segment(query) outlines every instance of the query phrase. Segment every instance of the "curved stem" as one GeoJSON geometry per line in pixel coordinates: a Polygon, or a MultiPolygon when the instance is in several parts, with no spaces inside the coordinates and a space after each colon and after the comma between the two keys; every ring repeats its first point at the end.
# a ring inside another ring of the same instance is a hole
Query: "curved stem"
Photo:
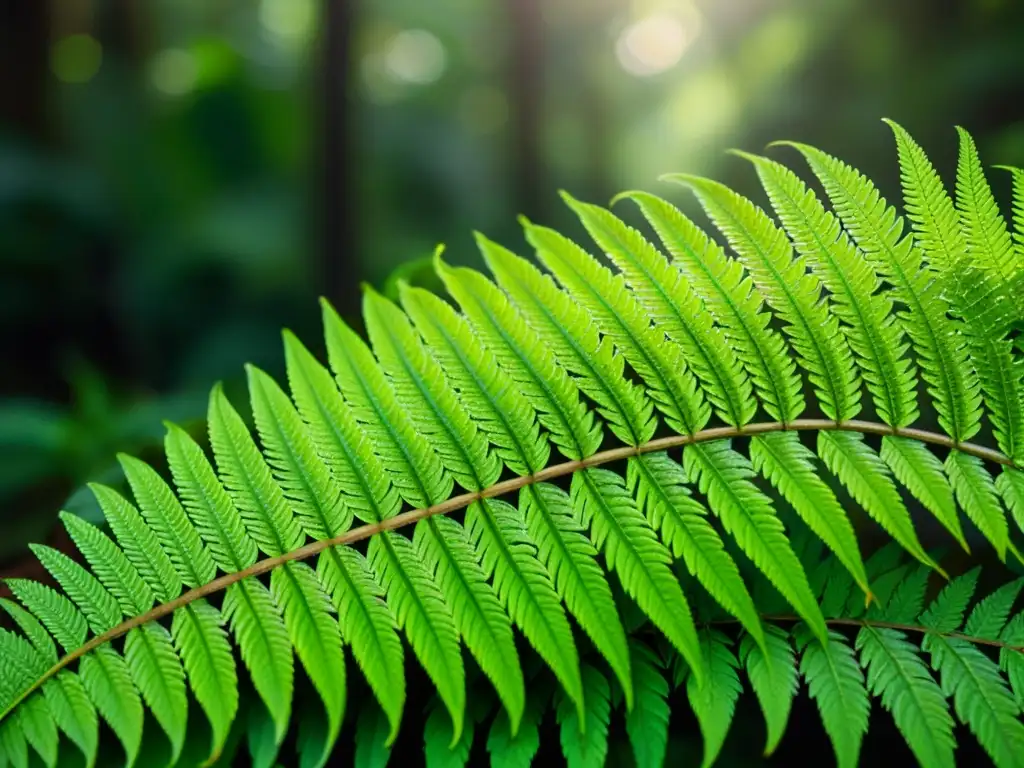
{"type": "MultiPolygon", "coordinates": [[[[878,620],[833,618],[824,620],[827,626],[871,627],[892,629],[910,633],[925,634],[934,630],[923,626],[878,620]]],[[[1024,646],[1002,641],[968,635],[957,632],[939,632],[935,633],[943,638],[963,640],[976,645],[983,645],[999,649],[1024,652],[1024,646]]],[[[794,615],[779,615],[761,614],[760,618],[765,621],[776,622],[800,622],[804,620],[794,615]]],[[[730,625],[739,624],[739,619],[722,619],[706,623],[713,625],[730,625]]]]}
{"type": "Polygon", "coordinates": [[[706,429],[691,435],[676,435],[655,439],[637,446],[625,446],[602,451],[585,458],[549,466],[533,474],[506,480],[479,491],[460,494],[438,504],[405,512],[377,523],[364,525],[332,538],[313,542],[290,552],[260,560],[243,570],[227,574],[186,592],[174,599],[130,619],[95,637],[62,658],[0,714],[0,722],[20,703],[49,679],[78,658],[142,625],[165,617],[189,603],[223,590],[244,579],[266,573],[288,562],[308,559],[331,547],[349,545],[386,531],[393,531],[434,515],[445,514],[464,508],[476,501],[508,494],[530,485],[563,477],[585,468],[601,465],[643,454],[666,450],[691,444],[784,431],[806,431],[839,430],[867,434],[899,436],[960,451],[983,460],[1014,467],[1014,461],[998,451],[972,443],[958,443],[946,435],[913,428],[895,428],[881,423],[856,420],[840,422],[824,419],[797,419],[790,422],[758,422],[739,427],[726,426],[706,429]]]}

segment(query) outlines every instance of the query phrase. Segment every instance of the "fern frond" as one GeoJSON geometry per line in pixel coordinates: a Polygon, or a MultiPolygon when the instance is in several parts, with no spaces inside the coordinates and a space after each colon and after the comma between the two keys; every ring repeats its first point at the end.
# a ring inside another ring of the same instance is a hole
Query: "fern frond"
{"type": "Polygon", "coordinates": [[[847,338],[880,418],[886,423],[898,427],[906,426],[916,420],[919,414],[916,402],[914,366],[904,354],[908,348],[903,332],[892,316],[892,302],[883,294],[878,294],[879,281],[872,269],[841,230],[838,222],[822,205],[813,193],[792,171],[771,160],[741,152],[735,152],[754,164],[761,181],[780,220],[791,237],[799,254],[803,256],[831,295],[833,311],[848,331],[847,338]]]}
{"type": "Polygon", "coordinates": [[[724,442],[686,446],[683,453],[684,466],[691,481],[697,484],[701,492],[707,495],[712,509],[718,515],[727,531],[735,537],[739,546],[814,630],[820,636],[825,636],[826,630],[820,608],[811,590],[805,571],[794,553],[770,501],[749,479],[753,474],[753,468],[742,455],[734,451],[724,442]]]}
{"type": "Polygon", "coordinates": [[[614,275],[580,247],[553,230],[524,222],[527,239],[536,250],[539,260],[548,267],[570,295],[590,312],[602,333],[612,341],[626,360],[648,386],[650,396],[670,427],[683,434],[692,434],[707,424],[712,411],[697,386],[696,379],[689,370],[679,346],[662,344],[662,337],[651,326],[645,311],[629,291],[621,275],[614,275]]]}
{"type": "Polygon", "coordinates": [[[862,436],[851,433],[821,431],[818,437],[818,453],[829,470],[838,477],[854,499],[898,542],[912,555],[924,564],[938,569],[938,565],[929,557],[920,544],[909,514],[887,469],[878,455],[863,441],[862,436]]]}
{"type": "Polygon", "coordinates": [[[759,645],[751,641],[751,635],[746,635],[742,638],[739,655],[761,707],[767,726],[767,738],[764,754],[769,755],[774,752],[784,734],[798,685],[798,678],[795,655],[788,633],[776,627],[769,627],[765,636],[765,642],[759,645]]]}
{"type": "Polygon", "coordinates": [[[604,764],[608,750],[608,730],[611,708],[608,682],[598,670],[589,665],[584,665],[581,670],[584,686],[585,714],[581,716],[576,707],[567,699],[563,698],[558,704],[557,711],[563,753],[570,768],[583,768],[587,766],[604,764]]]}
{"type": "Polygon", "coordinates": [[[777,433],[753,438],[750,447],[750,457],[754,469],[765,476],[807,524],[829,547],[847,568],[865,594],[870,596],[870,589],[852,526],[832,491],[818,476],[813,466],[814,454],[800,443],[798,436],[791,433],[777,433]]]}
{"type": "Polygon", "coordinates": [[[833,745],[839,768],[852,768],[858,764],[860,749],[868,724],[870,705],[863,674],[852,649],[843,636],[832,630],[824,643],[800,626],[794,633],[797,646],[801,653],[800,673],[807,682],[809,694],[816,702],[825,728],[833,745]]]}
{"type": "Polygon", "coordinates": [[[821,283],[817,276],[808,272],[805,259],[794,257],[788,238],[760,208],[717,182],[686,175],[673,175],[666,178],[689,186],[715,224],[726,236],[759,289],[787,324],[784,328],[817,393],[822,410],[829,418],[840,421],[852,418],[859,412],[859,379],[850,348],[839,328],[837,317],[828,311],[828,302],[821,298],[821,283]]]}
{"type": "Polygon", "coordinates": [[[951,306],[963,319],[969,347],[996,438],[1001,450],[1009,456],[1018,458],[1024,444],[1024,362],[1014,357],[1010,340],[1003,338],[1007,317],[1005,305],[1011,297],[996,295],[987,287],[987,273],[970,258],[980,243],[987,243],[990,235],[982,219],[991,215],[977,212],[979,200],[964,200],[965,195],[982,196],[977,180],[969,180],[971,160],[966,152],[961,154],[959,203],[967,215],[962,219],[945,189],[937,172],[924,152],[906,131],[892,121],[887,121],[896,137],[907,209],[920,244],[951,289],[951,306]]]}
{"type": "Polygon", "coordinates": [[[784,340],[778,332],[768,326],[772,316],[762,309],[764,299],[741,263],[726,256],[723,249],[671,204],[649,193],[631,192],[619,196],[634,200],[653,227],[679,270],[703,301],[704,307],[722,328],[728,342],[748,373],[767,413],[774,419],[788,423],[797,417],[805,407],[801,383],[794,360],[788,355],[784,340]]]}
{"type": "Polygon", "coordinates": [[[424,290],[401,284],[399,288],[403,306],[426,341],[430,352],[437,359],[460,398],[460,404],[486,436],[504,463],[516,474],[525,475],[538,471],[546,465],[550,454],[550,447],[545,434],[540,431],[534,409],[521,393],[504,385],[498,363],[488,349],[477,344],[469,323],[440,298],[424,290]]]}
{"type": "Polygon", "coordinates": [[[579,388],[592,399],[613,433],[626,444],[638,445],[650,440],[656,428],[652,402],[642,388],[623,378],[624,357],[616,353],[610,339],[599,337],[597,327],[587,310],[556,287],[550,276],[544,275],[526,260],[481,235],[477,235],[477,241],[487,265],[495,275],[499,285],[506,291],[527,320],[554,352],[557,360],[570,372],[576,375],[579,388]]]}
{"type": "Polygon", "coordinates": [[[952,732],[953,724],[944,695],[932,678],[916,650],[901,631],[883,627],[867,627],[858,632],[856,644],[866,671],[868,691],[880,698],[882,706],[891,712],[897,725],[920,764],[925,767],[954,765],[953,752],[955,743],[952,732]]]}
{"type": "Polygon", "coordinates": [[[496,286],[474,270],[446,266],[437,256],[436,261],[438,274],[469,320],[481,343],[495,355],[502,370],[515,381],[537,412],[540,422],[550,431],[551,439],[563,454],[571,459],[580,459],[596,451],[601,442],[602,427],[579,398],[577,387],[551,353],[530,330],[518,312],[496,286]]]}
{"type": "Polygon", "coordinates": [[[823,186],[844,227],[881,277],[891,285],[895,298],[907,308],[895,314],[909,337],[943,429],[957,441],[971,439],[980,429],[981,401],[977,376],[968,361],[968,352],[961,331],[962,323],[950,321],[945,315],[946,307],[940,282],[935,279],[935,270],[923,261],[922,254],[909,235],[904,236],[904,221],[881,195],[871,180],[852,167],[820,150],[804,144],[779,142],[796,148],[803,155],[823,186]]]}
{"type": "Polygon", "coordinates": [[[585,534],[585,526],[569,496],[558,487],[544,482],[524,488],[520,493],[519,508],[525,519],[530,535],[537,546],[538,556],[551,575],[557,591],[568,609],[608,662],[627,695],[627,701],[632,701],[630,662],[625,632],[603,569],[596,559],[597,551],[585,534]]]}
{"type": "Polygon", "coordinates": [[[764,644],[764,632],[753,601],[734,561],[725,549],[720,537],[707,520],[707,511],[692,496],[686,484],[688,478],[682,466],[664,454],[649,454],[631,459],[628,466],[627,483],[653,528],[658,529],[675,557],[682,557],[687,568],[719,603],[743,625],[760,644],[764,644]]]}
{"type": "Polygon", "coordinates": [[[972,258],[972,266],[984,272],[984,283],[989,288],[984,296],[972,296],[975,303],[989,304],[985,314],[1004,313],[1008,321],[1024,317],[1024,274],[1005,221],[999,210],[988,182],[973,138],[964,128],[958,126],[957,131],[960,144],[956,180],[957,209],[966,231],[967,246],[972,258]]]}
{"type": "Polygon", "coordinates": [[[580,202],[563,192],[562,197],[578,216],[590,235],[617,267],[654,324],[662,329],[667,337],[682,348],[684,357],[698,378],[706,395],[723,421],[738,428],[753,419],[755,410],[751,385],[738,359],[730,353],[726,339],[707,313],[699,296],[692,292],[680,272],[672,267],[662,255],[635,230],[627,226],[608,211],[597,206],[580,202]]]}
{"type": "Polygon", "coordinates": [[[704,766],[720,755],[746,679],[766,721],[766,755],[780,745],[803,678],[842,768],[856,766],[873,698],[881,701],[921,765],[952,765],[955,723],[966,725],[997,765],[1017,764],[1024,753],[1024,614],[1013,611],[1024,580],[1008,583],[977,601],[978,568],[950,581],[926,608],[932,570],[945,575],[903,493],[917,500],[965,550],[961,510],[1004,560],[1024,526],[1024,363],[1019,347],[1022,182],[1014,176],[1017,245],[998,211],[971,137],[962,130],[955,201],[910,135],[894,124],[912,235],[867,178],[817,149],[796,145],[826,189],[831,212],[791,170],[749,153],[779,221],[721,184],[681,174],[738,256],[734,259],[672,205],[646,193],[629,193],[657,234],[659,245],[601,207],[563,195],[603,255],[597,258],[556,231],[522,220],[527,240],[550,275],[480,234],[476,242],[493,276],[430,260],[455,303],[396,281],[386,297],[364,287],[365,341],[323,301],[328,369],[289,332],[283,333],[287,388],[251,364],[246,370],[254,430],[218,384],[210,394],[206,440],[168,423],[164,446],[173,483],[136,458],[118,456],[132,494],[91,483],[106,527],[60,513],[77,552],[31,546],[60,591],[21,578],[8,583],[16,601],[0,599],[0,766],[106,761],[118,743],[127,763],[232,763],[246,743],[255,767],[287,763],[286,743],[300,766],[325,765],[352,721],[356,765],[385,765],[420,684],[406,679],[404,637],[424,673],[430,697],[420,743],[429,766],[465,766],[486,739],[492,765],[527,766],[538,753],[552,708],[568,764],[603,764],[620,736],[640,766],[666,761],[673,689],[683,685],[704,739],[704,766]],[[862,560],[857,508],[844,509],[847,494],[879,524],[889,542],[862,560]],[[881,423],[855,419],[866,392],[881,423]],[[348,677],[347,647],[369,688],[348,677]],[[305,677],[316,694],[293,700],[305,677]],[[110,725],[115,743],[103,743],[100,720],[110,725]],[[350,689],[372,697],[352,708],[350,689]],[[194,736],[209,720],[208,746],[194,736]],[[810,375],[807,402],[798,365],[810,375]],[[915,399],[919,377],[930,402],[915,399]],[[623,708],[624,734],[611,724],[623,708]]]}
{"type": "Polygon", "coordinates": [[[701,633],[702,658],[704,666],[703,673],[699,677],[691,666],[686,675],[686,689],[689,702],[698,720],[704,743],[702,768],[708,768],[714,763],[724,742],[735,713],[735,706],[742,688],[736,669],[739,665],[725,636],[712,630],[706,630],[701,633]]]}

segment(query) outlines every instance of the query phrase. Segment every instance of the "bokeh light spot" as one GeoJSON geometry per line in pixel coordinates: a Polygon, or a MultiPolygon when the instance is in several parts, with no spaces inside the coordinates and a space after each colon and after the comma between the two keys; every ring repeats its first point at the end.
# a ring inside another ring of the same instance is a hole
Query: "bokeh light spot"
{"type": "Polygon", "coordinates": [[[313,28],[316,6],[313,0],[262,0],[259,11],[259,21],[265,29],[278,37],[290,40],[302,40],[310,34],[313,28]]]}
{"type": "Polygon", "coordinates": [[[96,39],[86,34],[76,34],[62,38],[55,43],[51,50],[51,69],[59,80],[69,83],[86,83],[98,73],[102,60],[102,47],[96,39]]]}
{"type": "Polygon", "coordinates": [[[446,55],[443,43],[433,34],[424,30],[404,30],[393,37],[387,45],[384,57],[384,65],[387,72],[394,79],[412,84],[425,85],[437,81],[444,72],[446,64],[446,55]]]}
{"type": "Polygon", "coordinates": [[[654,75],[667,71],[677,64],[696,37],[699,26],[699,17],[695,11],[684,16],[667,13],[655,13],[640,19],[624,29],[616,41],[616,55],[622,68],[630,74],[641,77],[654,75]]]}
{"type": "Polygon", "coordinates": [[[192,90],[195,86],[198,72],[195,60],[189,52],[179,49],[167,49],[155,55],[150,63],[150,78],[155,88],[165,94],[175,96],[182,95],[192,90]]]}

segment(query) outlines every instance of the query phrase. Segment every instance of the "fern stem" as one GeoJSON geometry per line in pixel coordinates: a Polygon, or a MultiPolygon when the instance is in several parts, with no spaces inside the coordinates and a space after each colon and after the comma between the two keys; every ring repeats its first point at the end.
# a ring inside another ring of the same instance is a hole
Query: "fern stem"
{"type": "MultiPolygon", "coordinates": [[[[461,494],[434,505],[407,511],[375,523],[360,526],[332,538],[312,542],[289,552],[260,560],[242,570],[226,574],[127,620],[90,640],[62,658],[0,714],[0,722],[24,700],[63,669],[82,656],[144,624],[164,618],[190,603],[226,589],[242,580],[269,572],[289,562],[308,559],[331,547],[350,545],[380,533],[405,527],[432,516],[457,511],[476,501],[512,493],[524,487],[570,475],[583,469],[626,459],[637,455],[662,451],[691,444],[784,431],[809,431],[838,430],[867,434],[900,436],[962,452],[994,463],[1021,468],[1010,458],[996,450],[972,443],[955,441],[947,435],[914,428],[895,428],[885,424],[860,420],[834,421],[826,419],[797,419],[787,423],[777,421],[752,423],[741,427],[725,426],[705,429],[690,435],[674,435],[652,440],[637,446],[624,446],[599,452],[581,460],[573,460],[550,466],[532,474],[503,481],[478,491],[461,494]]],[[[911,631],[924,631],[920,628],[870,621],[873,626],[884,626],[911,631]]],[[[827,620],[831,624],[864,625],[857,620],[827,620]]],[[[1000,645],[996,642],[964,638],[979,643],[1000,645]]]]}
{"type": "MultiPolygon", "coordinates": [[[[931,632],[943,638],[961,640],[976,645],[983,645],[1003,650],[1024,652],[1024,646],[995,639],[991,639],[954,632],[936,632],[929,627],[878,620],[827,618],[825,622],[827,626],[832,627],[881,628],[897,630],[910,633],[925,634],[931,632]]],[[[790,622],[795,623],[803,621],[800,617],[793,615],[777,615],[763,614],[759,617],[766,622],[790,622]]],[[[739,624],[739,620],[734,618],[707,621],[706,625],[725,626],[739,624]]]]}

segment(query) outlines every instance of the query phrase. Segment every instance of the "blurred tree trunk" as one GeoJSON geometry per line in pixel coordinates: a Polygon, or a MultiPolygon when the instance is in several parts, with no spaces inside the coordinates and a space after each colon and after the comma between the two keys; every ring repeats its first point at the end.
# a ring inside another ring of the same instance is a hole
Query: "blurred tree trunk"
{"type": "Polygon", "coordinates": [[[49,137],[47,113],[49,34],[49,3],[44,0],[0,0],[0,72],[5,74],[0,79],[0,131],[8,130],[20,136],[42,143],[49,137]]]}
{"type": "Polygon", "coordinates": [[[356,158],[352,125],[354,103],[350,82],[353,26],[355,18],[355,0],[324,0],[319,75],[318,123],[320,127],[319,146],[318,200],[319,266],[320,290],[344,317],[354,317],[359,315],[361,262],[357,226],[358,218],[353,169],[356,158]]]}
{"type": "Polygon", "coordinates": [[[545,54],[540,0],[506,0],[507,16],[511,34],[511,53],[509,59],[509,79],[508,86],[511,103],[513,142],[512,167],[515,209],[531,218],[540,218],[544,193],[543,164],[541,154],[542,108],[544,89],[544,68],[545,54]]]}

